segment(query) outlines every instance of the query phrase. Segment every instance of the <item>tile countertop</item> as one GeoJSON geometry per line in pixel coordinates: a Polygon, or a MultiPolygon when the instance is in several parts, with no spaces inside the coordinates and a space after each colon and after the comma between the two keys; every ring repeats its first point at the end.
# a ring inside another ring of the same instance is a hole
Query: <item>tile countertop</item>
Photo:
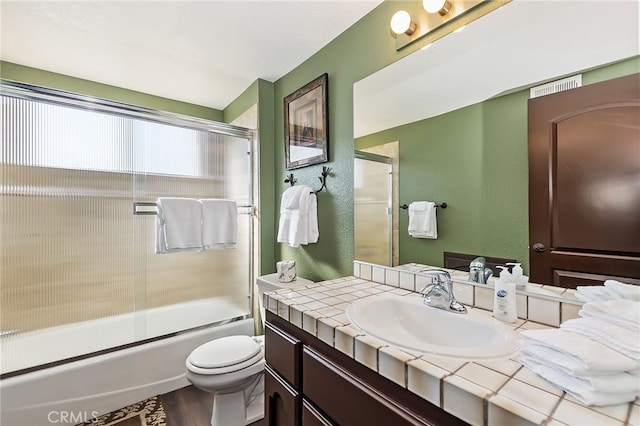
{"type": "MultiPolygon", "coordinates": [[[[363,332],[350,322],[345,312],[351,302],[386,293],[409,297],[419,297],[415,292],[401,287],[400,283],[385,284],[357,277],[346,277],[289,289],[282,289],[266,293],[264,302],[268,310],[311,334],[364,365],[446,411],[473,425],[575,425],[584,426],[625,425],[640,426],[640,398],[631,403],[602,407],[585,407],[559,389],[540,378],[518,362],[517,354],[508,359],[485,361],[441,356],[402,350],[363,332]]],[[[513,324],[514,330],[553,328],[551,326],[520,318],[513,324]]],[[[468,304],[466,308],[474,310],[475,315],[486,316],[487,321],[495,321],[491,312],[468,304]]]]}

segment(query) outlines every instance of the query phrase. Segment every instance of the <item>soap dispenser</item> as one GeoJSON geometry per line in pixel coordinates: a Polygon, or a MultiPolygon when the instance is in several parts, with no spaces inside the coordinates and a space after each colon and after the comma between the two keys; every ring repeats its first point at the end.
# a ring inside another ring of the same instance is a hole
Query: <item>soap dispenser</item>
{"type": "Polygon", "coordinates": [[[511,271],[513,281],[515,282],[516,290],[526,290],[529,277],[523,275],[523,271],[520,263],[505,263],[513,267],[511,271]]]}
{"type": "Polygon", "coordinates": [[[495,318],[508,323],[512,323],[517,320],[516,301],[516,285],[511,274],[506,266],[496,266],[501,269],[499,279],[495,284],[495,293],[493,310],[493,314],[495,318]]]}

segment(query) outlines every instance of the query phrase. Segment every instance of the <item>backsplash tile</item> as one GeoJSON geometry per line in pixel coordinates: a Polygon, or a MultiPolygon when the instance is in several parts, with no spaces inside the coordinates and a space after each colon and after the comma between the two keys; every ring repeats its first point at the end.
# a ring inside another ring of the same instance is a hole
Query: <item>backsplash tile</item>
{"type": "Polygon", "coordinates": [[[399,285],[399,280],[400,272],[391,268],[386,268],[385,277],[385,284],[392,286],[398,287],[399,285]]]}
{"type": "Polygon", "coordinates": [[[483,309],[493,311],[494,291],[493,287],[487,287],[475,286],[475,307],[483,309]]]}
{"type": "Polygon", "coordinates": [[[372,281],[377,283],[381,283],[384,284],[385,276],[385,268],[383,267],[378,267],[374,266],[373,269],[372,281]]]}
{"type": "Polygon", "coordinates": [[[528,318],[533,321],[550,325],[558,328],[560,324],[560,303],[556,301],[541,299],[533,297],[528,297],[528,318]]]}
{"type": "Polygon", "coordinates": [[[400,271],[400,282],[399,284],[400,288],[411,291],[415,291],[415,274],[400,271]]]}

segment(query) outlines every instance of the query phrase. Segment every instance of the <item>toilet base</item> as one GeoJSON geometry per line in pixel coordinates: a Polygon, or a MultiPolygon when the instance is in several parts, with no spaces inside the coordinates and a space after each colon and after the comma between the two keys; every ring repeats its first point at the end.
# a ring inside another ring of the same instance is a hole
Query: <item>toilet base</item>
{"type": "Polygon", "coordinates": [[[250,424],[264,418],[264,376],[260,375],[256,379],[247,389],[228,393],[216,393],[214,396],[211,420],[211,426],[240,426],[250,424]],[[251,402],[246,406],[247,398],[251,402]]]}

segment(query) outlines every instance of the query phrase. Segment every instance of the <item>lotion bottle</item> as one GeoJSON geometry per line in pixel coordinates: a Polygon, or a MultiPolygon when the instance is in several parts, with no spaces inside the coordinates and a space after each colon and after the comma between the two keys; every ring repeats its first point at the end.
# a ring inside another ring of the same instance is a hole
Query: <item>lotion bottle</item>
{"type": "Polygon", "coordinates": [[[526,290],[529,277],[523,275],[523,271],[520,263],[505,263],[512,266],[512,270],[511,272],[513,281],[515,282],[516,290],[526,290]]]}
{"type": "Polygon", "coordinates": [[[495,291],[493,311],[493,316],[497,319],[511,324],[517,320],[516,303],[516,285],[511,274],[509,272],[505,266],[498,266],[498,268],[502,269],[499,279],[495,284],[495,291]]]}

